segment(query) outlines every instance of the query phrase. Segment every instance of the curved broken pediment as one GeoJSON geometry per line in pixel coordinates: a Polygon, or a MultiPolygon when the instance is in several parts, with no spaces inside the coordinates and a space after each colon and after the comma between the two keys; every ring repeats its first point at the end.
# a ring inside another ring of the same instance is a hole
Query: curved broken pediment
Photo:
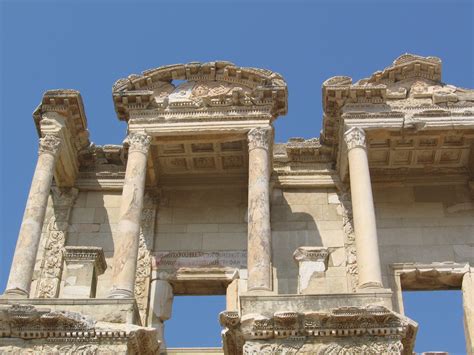
{"type": "Polygon", "coordinates": [[[133,118],[145,116],[149,119],[160,119],[169,120],[238,117],[263,117],[273,119],[287,112],[287,87],[285,81],[279,74],[263,69],[238,67],[229,62],[212,62],[208,63],[194,63],[166,66],[146,71],[139,75],[132,75],[127,78],[118,80],[113,87],[113,96],[115,106],[119,119],[126,120],[133,118]]]}

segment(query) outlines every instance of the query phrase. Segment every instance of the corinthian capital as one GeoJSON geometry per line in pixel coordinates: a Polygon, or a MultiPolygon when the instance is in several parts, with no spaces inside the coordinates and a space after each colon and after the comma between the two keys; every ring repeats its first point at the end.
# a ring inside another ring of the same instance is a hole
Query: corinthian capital
{"type": "Polygon", "coordinates": [[[248,137],[249,151],[256,148],[261,148],[267,150],[270,148],[272,142],[273,134],[273,129],[269,127],[264,128],[255,128],[251,129],[248,133],[248,137]]]}
{"type": "Polygon", "coordinates": [[[61,141],[59,137],[52,135],[48,135],[43,136],[45,137],[39,139],[39,154],[47,153],[56,156],[59,151],[61,145],[61,141]]]}
{"type": "Polygon", "coordinates": [[[366,137],[365,133],[363,129],[357,127],[353,127],[344,133],[344,140],[346,143],[348,150],[358,147],[366,149],[366,137]]]}
{"type": "Polygon", "coordinates": [[[129,145],[129,152],[138,151],[147,154],[151,143],[151,137],[145,133],[130,133],[125,140],[124,143],[129,145]]]}

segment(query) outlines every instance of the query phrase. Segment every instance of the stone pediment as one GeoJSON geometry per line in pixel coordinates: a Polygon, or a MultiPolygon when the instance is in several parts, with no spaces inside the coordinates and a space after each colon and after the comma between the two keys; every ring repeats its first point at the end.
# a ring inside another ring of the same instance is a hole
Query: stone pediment
{"type": "Polygon", "coordinates": [[[354,83],[350,77],[341,76],[332,77],[323,83],[323,101],[324,117],[322,141],[330,145],[337,143],[340,124],[349,120],[360,123],[365,122],[373,128],[382,129],[388,129],[393,128],[393,122],[400,122],[399,127],[407,127],[413,119],[438,120],[448,117],[455,117],[460,125],[466,125],[468,118],[474,116],[474,90],[465,89],[446,84],[441,81],[441,59],[434,57],[425,57],[409,54],[404,54],[398,58],[388,67],[354,83]]]}
{"type": "Polygon", "coordinates": [[[209,63],[194,63],[165,66],[143,72],[141,75],[131,75],[127,78],[118,80],[113,87],[113,96],[115,106],[119,119],[127,121],[131,118],[154,119],[172,121],[176,120],[217,119],[237,117],[242,118],[259,118],[274,119],[279,115],[286,114],[287,108],[287,87],[285,81],[279,74],[263,69],[238,67],[229,62],[211,62],[209,63]]]}
{"type": "Polygon", "coordinates": [[[323,84],[323,102],[325,115],[336,116],[348,112],[378,112],[392,112],[396,115],[404,111],[423,110],[431,110],[449,104],[451,109],[463,110],[467,107],[474,107],[474,91],[445,84],[441,82],[441,59],[434,57],[422,57],[415,55],[405,54],[395,60],[392,65],[381,71],[377,71],[370,77],[353,83],[350,77],[339,76],[328,79],[323,84]]]}

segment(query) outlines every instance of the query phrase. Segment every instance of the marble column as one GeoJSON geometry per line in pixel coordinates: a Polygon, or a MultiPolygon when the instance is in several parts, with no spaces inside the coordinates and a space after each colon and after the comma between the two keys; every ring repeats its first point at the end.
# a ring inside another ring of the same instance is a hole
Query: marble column
{"type": "Polygon", "coordinates": [[[112,289],[108,298],[130,298],[134,297],[134,293],[135,277],[137,265],[137,257],[139,245],[139,236],[144,195],[147,160],[151,137],[144,133],[131,133],[124,142],[129,145],[128,158],[121,201],[120,213],[117,236],[114,240],[113,276],[112,289]]]}
{"type": "Polygon", "coordinates": [[[53,135],[47,135],[40,139],[39,148],[39,154],[20,230],[6,290],[5,295],[28,298],[39,244],[42,230],[55,167],[61,144],[61,140],[57,137],[53,135]]]}
{"type": "Polygon", "coordinates": [[[474,355],[474,268],[471,267],[467,273],[463,275],[462,286],[463,301],[464,321],[464,326],[465,336],[466,342],[467,354],[474,355]]]}
{"type": "Polygon", "coordinates": [[[248,206],[248,290],[272,290],[271,232],[270,217],[270,201],[269,192],[270,188],[271,164],[271,152],[273,136],[273,130],[270,126],[266,128],[254,128],[248,132],[249,164],[248,206]]]}
{"type": "Polygon", "coordinates": [[[366,145],[366,141],[365,132],[359,128],[350,128],[344,135],[344,139],[347,145],[349,166],[352,204],[356,244],[357,262],[359,274],[359,288],[375,288],[382,287],[382,281],[375,214],[368,160],[366,145]]]}

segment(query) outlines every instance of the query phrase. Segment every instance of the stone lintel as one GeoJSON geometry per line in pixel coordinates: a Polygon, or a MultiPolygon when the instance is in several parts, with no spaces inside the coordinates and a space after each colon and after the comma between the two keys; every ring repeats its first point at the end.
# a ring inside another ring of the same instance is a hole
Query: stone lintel
{"type": "Polygon", "coordinates": [[[445,262],[437,262],[428,264],[418,263],[397,263],[390,265],[394,276],[400,279],[400,285],[405,290],[459,289],[461,287],[463,276],[467,273],[469,273],[470,267],[469,263],[445,262]]]}

